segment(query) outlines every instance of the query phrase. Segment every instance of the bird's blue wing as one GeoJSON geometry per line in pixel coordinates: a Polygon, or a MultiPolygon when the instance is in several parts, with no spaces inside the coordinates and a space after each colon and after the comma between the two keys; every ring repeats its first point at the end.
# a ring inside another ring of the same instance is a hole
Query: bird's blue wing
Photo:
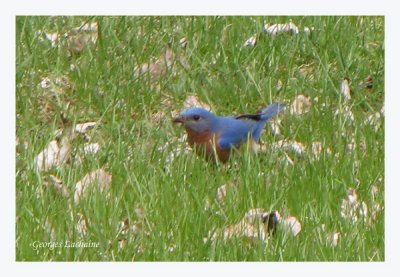
{"type": "Polygon", "coordinates": [[[224,117],[220,118],[220,122],[218,130],[216,131],[217,137],[217,142],[219,147],[223,149],[230,149],[232,146],[238,148],[242,141],[246,140],[251,132],[256,122],[251,120],[238,120],[232,117],[224,117]]]}
{"type": "Polygon", "coordinates": [[[218,117],[218,124],[214,125],[217,127],[213,132],[217,135],[217,142],[220,148],[225,149],[229,149],[233,146],[237,148],[239,147],[242,141],[247,140],[249,136],[254,140],[258,141],[260,137],[262,131],[268,119],[285,109],[285,105],[277,103],[274,103],[269,106],[258,113],[252,114],[245,114],[232,117],[218,117]]]}

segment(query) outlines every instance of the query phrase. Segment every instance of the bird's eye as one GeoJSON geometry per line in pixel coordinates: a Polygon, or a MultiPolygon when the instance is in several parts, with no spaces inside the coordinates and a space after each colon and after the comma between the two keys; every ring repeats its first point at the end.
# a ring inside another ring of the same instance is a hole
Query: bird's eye
{"type": "Polygon", "coordinates": [[[193,118],[196,122],[197,121],[200,119],[200,116],[198,115],[194,115],[193,118]]]}

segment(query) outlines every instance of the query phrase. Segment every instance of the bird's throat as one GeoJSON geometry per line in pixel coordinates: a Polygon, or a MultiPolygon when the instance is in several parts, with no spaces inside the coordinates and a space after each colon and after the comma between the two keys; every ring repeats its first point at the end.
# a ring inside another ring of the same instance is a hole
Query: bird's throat
{"type": "Polygon", "coordinates": [[[186,130],[188,138],[188,142],[191,147],[194,147],[195,144],[200,145],[208,144],[209,143],[213,140],[213,136],[209,130],[207,130],[203,132],[196,132],[190,129],[186,128],[186,130]]]}
{"type": "Polygon", "coordinates": [[[188,137],[188,143],[190,147],[194,148],[199,155],[205,155],[209,159],[216,161],[217,157],[221,162],[225,162],[229,159],[230,149],[220,149],[217,144],[218,139],[218,135],[212,134],[209,130],[202,132],[195,132],[187,128],[186,130],[188,137]]]}

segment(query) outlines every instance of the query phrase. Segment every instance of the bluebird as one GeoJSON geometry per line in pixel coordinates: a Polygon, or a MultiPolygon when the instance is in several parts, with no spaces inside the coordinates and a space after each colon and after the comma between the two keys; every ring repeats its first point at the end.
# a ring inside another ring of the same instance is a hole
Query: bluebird
{"type": "Polygon", "coordinates": [[[253,114],[245,114],[234,116],[224,117],[218,116],[202,108],[196,107],[189,108],[182,111],[179,116],[173,118],[173,123],[182,123],[187,133],[188,144],[197,151],[198,155],[204,155],[209,159],[216,161],[218,160],[224,163],[228,160],[232,149],[238,149],[245,142],[252,139],[252,142],[258,142],[262,131],[268,119],[269,119],[284,109],[284,104],[274,103],[261,111],[253,114]]]}

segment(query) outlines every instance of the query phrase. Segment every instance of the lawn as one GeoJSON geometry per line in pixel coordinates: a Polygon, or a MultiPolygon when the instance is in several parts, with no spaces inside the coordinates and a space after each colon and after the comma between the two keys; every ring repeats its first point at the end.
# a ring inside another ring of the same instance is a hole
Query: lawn
{"type": "Polygon", "coordinates": [[[16,261],[384,261],[384,17],[61,17],[18,17],[16,24],[16,261]],[[186,145],[183,127],[173,124],[171,119],[185,107],[193,104],[205,106],[220,116],[255,112],[274,102],[286,103],[287,109],[273,119],[263,132],[261,152],[254,154],[243,146],[226,164],[213,164],[198,156],[186,145]],[[250,235],[240,228],[232,235],[224,235],[250,211],[257,208],[267,211],[278,211],[282,219],[293,217],[301,224],[301,231],[296,235],[279,223],[273,235],[261,233],[263,221],[246,219],[257,232],[250,235]],[[267,22],[271,28],[263,30],[267,22]]]}

